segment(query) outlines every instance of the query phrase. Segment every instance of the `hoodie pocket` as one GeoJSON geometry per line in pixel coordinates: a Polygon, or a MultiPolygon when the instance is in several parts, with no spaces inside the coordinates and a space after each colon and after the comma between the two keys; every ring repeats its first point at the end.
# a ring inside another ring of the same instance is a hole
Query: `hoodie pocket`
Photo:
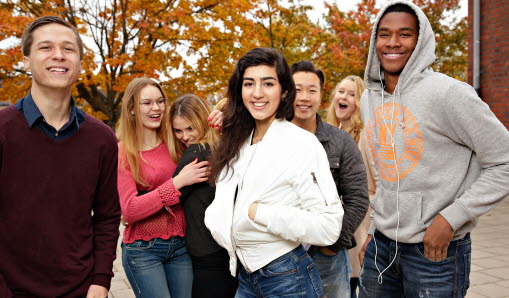
{"type": "Polygon", "coordinates": [[[426,229],[422,219],[422,194],[419,192],[398,192],[386,189],[380,185],[372,202],[372,207],[375,211],[375,221],[379,229],[387,236],[394,239],[396,229],[398,222],[398,212],[399,214],[399,226],[398,237],[401,241],[405,242],[409,241],[418,234],[426,229]]]}

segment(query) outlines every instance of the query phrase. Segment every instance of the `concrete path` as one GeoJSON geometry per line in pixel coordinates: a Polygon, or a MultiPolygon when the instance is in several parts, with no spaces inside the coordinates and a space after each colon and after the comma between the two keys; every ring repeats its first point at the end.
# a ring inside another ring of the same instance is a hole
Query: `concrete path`
{"type": "Polygon", "coordinates": [[[470,278],[471,282],[466,298],[493,297],[509,297],[509,215],[509,198],[506,198],[502,203],[493,210],[480,218],[479,224],[474,230],[472,234],[472,261],[470,278]]]}
{"type": "MultiPolygon", "coordinates": [[[[472,234],[472,261],[470,279],[471,284],[466,298],[509,297],[509,203],[509,199],[505,199],[500,205],[490,212],[481,217],[479,224],[472,234]]],[[[114,271],[115,275],[112,281],[110,292],[110,297],[117,298],[128,298],[135,297],[123,269],[121,262],[121,253],[119,244],[117,251],[117,259],[114,263],[114,271]]],[[[122,234],[124,228],[120,228],[122,234]]]]}
{"type": "Polygon", "coordinates": [[[124,228],[122,225],[119,229],[120,229],[120,236],[118,241],[117,252],[117,259],[114,261],[113,266],[114,276],[112,280],[110,290],[109,297],[118,298],[135,298],[133,291],[125,274],[122,264],[122,257],[120,245],[124,228]]]}

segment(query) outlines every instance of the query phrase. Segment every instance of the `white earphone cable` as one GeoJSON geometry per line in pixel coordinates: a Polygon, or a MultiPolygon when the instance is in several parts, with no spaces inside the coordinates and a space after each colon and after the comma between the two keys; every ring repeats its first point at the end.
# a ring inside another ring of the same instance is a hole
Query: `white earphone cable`
{"type": "MultiPolygon", "coordinates": [[[[390,138],[391,146],[394,159],[394,165],[396,170],[397,180],[396,198],[397,212],[397,223],[395,240],[396,244],[396,249],[395,254],[391,261],[387,267],[381,271],[377,264],[377,258],[378,252],[375,235],[373,234],[373,239],[375,246],[375,267],[379,273],[378,280],[379,284],[383,284],[383,273],[387,271],[391,267],[395,260],[397,256],[398,252],[398,235],[400,222],[399,205],[399,198],[400,180],[399,169],[397,163],[397,159],[396,150],[394,142],[394,137],[391,132],[391,130],[387,128],[387,124],[385,122],[383,118],[382,120],[390,138]]],[[[384,95],[385,87],[382,80],[381,75],[381,66],[380,64],[379,72],[379,76],[381,84],[382,90],[381,89],[382,95],[381,99],[382,111],[382,117],[385,117],[384,108],[384,95]]],[[[391,128],[393,124],[395,105],[395,99],[398,89],[398,85],[396,85],[393,95],[392,104],[391,128]]],[[[401,120],[401,127],[404,128],[403,122],[401,120]]],[[[401,102],[400,103],[400,109],[402,109],[401,102]]]]}

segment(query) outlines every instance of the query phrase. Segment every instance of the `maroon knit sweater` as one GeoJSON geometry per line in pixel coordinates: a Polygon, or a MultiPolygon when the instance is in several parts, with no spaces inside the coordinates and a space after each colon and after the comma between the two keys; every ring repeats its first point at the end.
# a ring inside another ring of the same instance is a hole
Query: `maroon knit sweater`
{"type": "Polygon", "coordinates": [[[109,288],[112,275],[112,264],[115,258],[120,212],[117,188],[117,145],[115,136],[111,129],[96,119],[87,115],[77,132],[69,138],[59,141],[45,135],[35,127],[30,129],[22,113],[12,106],[0,111],[0,297],[10,292],[15,296],[73,297],[86,295],[89,285],[96,284],[109,288]]]}

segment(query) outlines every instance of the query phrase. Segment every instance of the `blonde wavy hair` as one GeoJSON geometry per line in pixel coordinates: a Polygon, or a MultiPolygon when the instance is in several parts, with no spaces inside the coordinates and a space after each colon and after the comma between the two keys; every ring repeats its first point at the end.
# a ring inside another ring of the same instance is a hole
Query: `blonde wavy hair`
{"type": "Polygon", "coordinates": [[[214,108],[214,110],[218,110],[222,111],[226,104],[228,99],[229,98],[225,97],[218,101],[214,108]]]}
{"type": "MultiPolygon", "coordinates": [[[[210,146],[211,150],[215,147],[219,138],[219,134],[216,129],[214,129],[209,126],[208,117],[211,112],[211,110],[207,103],[199,97],[193,94],[187,94],[177,98],[176,100],[171,106],[169,114],[170,120],[170,125],[172,125],[174,119],[178,116],[182,117],[191,122],[194,129],[198,130],[198,136],[197,143],[203,146],[207,143],[210,146]]],[[[177,153],[180,157],[185,149],[185,148],[181,145],[177,147],[177,153]]],[[[179,140],[176,137],[175,133],[172,130],[173,143],[180,144],[179,140]]]]}
{"type": "Polygon", "coordinates": [[[168,130],[168,107],[167,98],[161,86],[150,78],[134,78],[128,85],[125,91],[122,101],[122,105],[119,125],[116,132],[119,140],[121,148],[126,154],[119,154],[119,167],[129,167],[134,181],[139,185],[148,186],[140,170],[141,161],[146,162],[139,154],[142,148],[143,138],[143,126],[140,114],[140,94],[142,89],[147,86],[153,86],[158,88],[166,102],[166,107],[161,120],[161,126],[156,130],[157,135],[167,146],[173,160],[178,161],[178,156],[175,155],[175,144],[168,130]]]}
{"type": "Polygon", "coordinates": [[[357,143],[359,140],[360,134],[364,126],[361,115],[360,110],[360,99],[362,94],[366,88],[363,79],[355,75],[351,75],[346,77],[337,84],[331,93],[329,98],[330,104],[327,110],[327,114],[326,119],[327,123],[339,128],[340,122],[336,116],[335,111],[333,100],[336,93],[337,93],[342,82],[349,80],[353,82],[355,87],[355,101],[356,109],[351,118],[349,127],[345,129],[353,138],[357,143]]]}

